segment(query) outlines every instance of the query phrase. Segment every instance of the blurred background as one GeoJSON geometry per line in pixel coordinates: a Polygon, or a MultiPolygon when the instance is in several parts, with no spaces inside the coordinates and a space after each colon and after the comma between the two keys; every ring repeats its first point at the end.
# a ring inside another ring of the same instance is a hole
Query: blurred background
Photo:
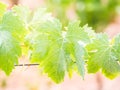
{"type": "MultiPolygon", "coordinates": [[[[12,8],[15,5],[20,5],[27,6],[31,9],[34,9],[38,7],[45,7],[56,17],[60,19],[64,26],[66,26],[69,21],[72,20],[78,19],[81,21],[81,25],[83,25],[87,24],[95,30],[95,32],[106,32],[110,38],[114,37],[114,35],[118,34],[120,31],[120,0],[0,0],[0,1],[5,3],[8,5],[8,9],[12,8]]],[[[64,82],[60,84],[56,84],[49,79],[46,75],[41,73],[41,71],[37,69],[37,66],[31,67],[33,66],[28,66],[30,67],[16,67],[8,78],[3,71],[0,71],[0,90],[120,90],[120,84],[119,86],[120,78],[120,77],[117,78],[113,80],[110,80],[106,78],[98,72],[97,74],[93,74],[85,75],[85,80],[82,80],[82,78],[76,74],[75,73],[71,79],[69,79],[66,75],[64,82]]],[[[22,63],[29,63],[29,62],[28,58],[23,56],[23,57],[20,58],[19,62],[22,63]]]]}

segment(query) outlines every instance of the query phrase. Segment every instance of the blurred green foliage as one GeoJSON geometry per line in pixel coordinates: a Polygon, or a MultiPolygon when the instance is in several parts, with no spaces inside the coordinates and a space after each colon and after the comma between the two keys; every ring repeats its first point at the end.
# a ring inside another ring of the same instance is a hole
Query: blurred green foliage
{"type": "Polygon", "coordinates": [[[78,18],[82,21],[81,22],[82,25],[87,24],[92,27],[98,32],[98,31],[102,31],[105,26],[107,26],[107,24],[113,21],[115,17],[120,11],[120,0],[46,0],[47,4],[48,7],[50,11],[54,11],[53,12],[57,18],[58,18],[62,21],[65,26],[66,24],[69,20],[69,19],[66,14],[67,11],[71,5],[74,10],[75,10],[77,17],[78,18]]]}
{"type": "Polygon", "coordinates": [[[102,27],[104,28],[107,24],[113,20],[117,13],[116,10],[119,4],[120,0],[77,0],[76,9],[77,13],[80,18],[81,22],[82,21],[81,23],[84,25],[86,23],[87,23],[95,29],[97,30],[102,29],[102,27]]]}
{"type": "Polygon", "coordinates": [[[45,0],[47,5],[46,4],[46,8],[47,6],[50,11],[51,13],[52,11],[54,15],[62,21],[63,25],[67,25],[67,24],[69,20],[67,17],[66,13],[68,9],[69,6],[71,6],[69,5],[75,1],[76,0],[45,0]]]}

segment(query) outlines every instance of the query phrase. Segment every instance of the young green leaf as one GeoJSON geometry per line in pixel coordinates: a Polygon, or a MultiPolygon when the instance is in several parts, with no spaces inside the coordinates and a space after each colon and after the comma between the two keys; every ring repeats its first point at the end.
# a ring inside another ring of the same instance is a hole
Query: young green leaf
{"type": "Polygon", "coordinates": [[[80,44],[76,42],[72,43],[68,43],[68,41],[65,46],[66,49],[65,49],[67,62],[68,67],[67,65],[68,73],[70,73],[70,77],[72,75],[73,69],[74,71],[76,66],[77,68],[77,70],[80,75],[84,78],[85,73],[85,69],[84,65],[85,65],[84,59],[85,51],[83,47],[84,46],[78,45],[80,44]],[[70,63],[71,66],[69,66],[70,63]]]}
{"type": "Polygon", "coordinates": [[[88,67],[88,72],[91,73],[95,73],[100,69],[102,69],[102,71],[105,75],[106,76],[112,79],[113,78],[117,76],[119,74],[120,70],[120,66],[118,62],[117,63],[117,58],[114,52],[113,51],[114,49],[112,45],[111,46],[108,38],[107,35],[103,34],[98,34],[91,44],[88,44],[86,47],[88,51],[89,55],[88,61],[87,65],[88,63],[87,69],[88,67]]]}
{"type": "Polygon", "coordinates": [[[118,61],[120,62],[120,35],[117,35],[113,40],[113,52],[114,52],[116,56],[118,61]]]}
{"type": "MultiPolygon", "coordinates": [[[[64,43],[60,40],[58,42],[56,38],[56,40],[52,40],[49,38],[43,36],[42,38],[38,39],[39,41],[38,43],[37,40],[33,48],[32,59],[33,62],[37,62],[41,64],[39,65],[42,66],[44,70],[44,72],[48,74],[48,76],[52,78],[56,83],[58,83],[62,81],[63,81],[65,73],[65,69],[66,69],[65,67],[66,65],[63,47],[61,44],[64,43]]],[[[40,35],[39,37],[41,37],[40,35]]],[[[62,38],[58,38],[60,39],[62,38]]]]}
{"type": "Polygon", "coordinates": [[[32,62],[37,62],[39,63],[41,67],[43,67],[45,73],[47,73],[49,77],[50,77],[57,83],[61,83],[59,82],[63,81],[65,75],[66,65],[64,50],[63,45],[64,47],[64,41],[62,36],[61,35],[63,34],[60,34],[61,30],[61,24],[59,23],[55,23],[56,21],[54,18],[52,22],[51,20],[51,23],[44,24],[44,26],[41,26],[38,31],[38,35],[36,36],[35,37],[32,42],[33,42],[33,46],[32,57],[31,55],[32,62]],[[45,26],[46,24],[46,28],[45,26]]]}
{"type": "Polygon", "coordinates": [[[85,46],[87,42],[88,44],[90,40],[88,34],[85,30],[84,27],[80,27],[80,22],[78,21],[73,21],[75,22],[70,22],[67,28],[66,38],[68,42],[68,44],[67,49],[68,47],[67,51],[69,51],[69,54],[73,56],[71,58],[73,57],[74,60],[73,60],[76,64],[77,69],[80,75],[84,78],[85,72],[85,68],[84,64],[85,66],[84,58],[85,60],[84,56],[86,55],[86,49],[85,51],[84,46],[85,46]]]}
{"type": "Polygon", "coordinates": [[[0,29],[0,69],[4,70],[7,75],[9,75],[12,71],[14,69],[14,65],[18,63],[18,59],[21,54],[20,45],[18,43],[11,35],[8,31],[1,31],[0,29]]]}
{"type": "Polygon", "coordinates": [[[46,24],[44,24],[42,23],[45,22],[45,21],[53,19],[53,16],[52,18],[51,13],[48,13],[46,9],[47,8],[40,8],[36,9],[33,13],[32,20],[31,18],[30,25],[33,29],[38,28],[39,28],[39,27],[41,23],[44,25],[46,24]]]}
{"type": "Polygon", "coordinates": [[[12,33],[12,35],[19,39],[22,39],[25,33],[25,26],[21,19],[17,16],[11,11],[7,11],[4,15],[2,19],[2,24],[1,25],[3,30],[6,30],[12,33]]]}
{"type": "Polygon", "coordinates": [[[85,30],[84,27],[80,27],[80,22],[78,21],[72,21],[74,22],[70,22],[67,28],[68,30],[67,29],[67,33],[66,37],[70,39],[72,41],[81,41],[85,43],[88,43],[90,39],[89,38],[88,34],[85,30]]]}
{"type": "Polygon", "coordinates": [[[12,9],[12,10],[15,14],[17,16],[21,19],[19,20],[22,20],[26,27],[28,26],[30,21],[31,21],[32,16],[31,12],[32,13],[29,8],[22,6],[14,6],[12,9]]]}

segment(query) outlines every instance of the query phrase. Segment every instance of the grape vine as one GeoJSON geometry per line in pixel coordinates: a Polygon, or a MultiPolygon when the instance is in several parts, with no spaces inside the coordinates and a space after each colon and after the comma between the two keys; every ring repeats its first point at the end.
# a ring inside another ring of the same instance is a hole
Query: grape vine
{"type": "Polygon", "coordinates": [[[86,25],[84,26],[80,26],[80,22],[76,20],[77,21],[73,21],[69,22],[68,26],[64,27],[59,20],[53,17],[51,13],[48,13],[46,9],[44,8],[39,8],[35,10],[31,10],[26,7],[20,6],[14,6],[11,10],[7,10],[7,6],[1,3],[0,4],[0,69],[4,71],[7,75],[9,75],[15,67],[15,64],[17,67],[19,57],[23,55],[27,55],[27,53],[30,53],[30,62],[34,64],[35,63],[41,67],[38,68],[43,68],[43,72],[45,72],[51,79],[57,83],[59,83],[63,81],[64,80],[64,76],[67,74],[71,77],[74,71],[75,72],[79,73],[83,79],[86,72],[91,73],[95,73],[99,71],[100,71],[107,77],[111,79],[112,79],[119,75],[120,71],[120,35],[118,35],[111,40],[108,37],[105,33],[95,33],[91,28],[86,25]],[[22,46],[25,46],[24,51],[22,46]]]}

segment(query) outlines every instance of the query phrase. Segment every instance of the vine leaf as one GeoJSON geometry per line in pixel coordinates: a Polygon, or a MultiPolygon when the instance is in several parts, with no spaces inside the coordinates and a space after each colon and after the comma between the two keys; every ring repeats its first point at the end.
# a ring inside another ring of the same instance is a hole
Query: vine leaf
{"type": "MultiPolygon", "coordinates": [[[[33,12],[33,15],[32,18],[29,24],[30,24],[30,27],[32,27],[33,29],[35,29],[35,30],[39,28],[40,24],[46,25],[42,23],[45,22],[47,23],[46,21],[48,20],[48,23],[50,19],[53,19],[53,17],[51,16],[51,13],[49,13],[47,12],[46,8],[39,8],[37,9],[33,12]]],[[[47,26],[47,25],[46,26],[47,26]]]]}
{"type": "Polygon", "coordinates": [[[66,49],[65,48],[66,55],[67,65],[67,69],[70,76],[71,77],[74,70],[78,70],[77,71],[82,77],[83,78],[84,78],[85,72],[85,68],[84,64],[85,66],[84,57],[86,52],[82,45],[81,45],[78,43],[74,43],[76,42],[72,43],[66,43],[65,47],[66,49]]]}
{"type": "Polygon", "coordinates": [[[78,22],[74,22],[73,24],[68,25],[68,29],[65,35],[63,31],[62,33],[62,28],[61,24],[58,20],[53,18],[52,20],[47,20],[43,22],[44,24],[42,25],[40,24],[39,28],[38,28],[36,36],[33,38],[28,40],[31,40],[33,46],[32,47],[32,57],[31,55],[32,62],[37,62],[39,63],[41,67],[43,67],[44,72],[48,74],[48,76],[52,78],[56,83],[59,83],[64,80],[65,72],[68,71],[68,73],[72,75],[72,70],[76,68],[79,73],[84,77],[85,71],[84,64],[84,59],[85,51],[83,47],[84,47],[83,45],[79,44],[79,41],[83,42],[83,44],[85,39],[85,42],[89,41],[89,36],[88,38],[87,32],[84,31],[82,27],[79,26],[78,22]],[[83,38],[82,33],[87,36],[85,37],[87,38],[83,38]],[[76,25],[76,24],[78,25],[77,28],[73,28],[77,26],[76,25]],[[71,64],[72,66],[69,65],[71,64]],[[71,26],[72,28],[70,28],[71,26]],[[76,32],[75,31],[77,31],[77,33],[76,32]],[[74,32],[76,33],[74,34],[74,32]],[[74,63],[75,61],[75,65],[74,63]],[[80,35],[82,36],[79,36],[80,35]]]}
{"type": "MultiPolygon", "coordinates": [[[[63,46],[64,43],[62,37],[60,33],[60,32],[61,31],[55,30],[59,28],[54,28],[56,25],[53,26],[52,23],[54,23],[55,25],[56,20],[54,22],[53,20],[50,26],[50,24],[45,24],[47,25],[46,27],[42,26],[39,29],[37,33],[37,35],[32,42],[33,42],[33,48],[32,57],[31,55],[32,62],[36,62],[40,63],[40,66],[43,67],[45,73],[47,73],[49,77],[51,77],[56,83],[60,83],[59,82],[63,81],[65,73],[66,65],[63,46]]],[[[61,27],[61,23],[57,26],[61,27]]],[[[51,22],[51,20],[49,21],[47,20],[48,23],[51,22]]],[[[44,21],[43,23],[45,23],[44,21]]],[[[56,24],[58,24],[57,22],[56,24]]]]}
{"type": "Polygon", "coordinates": [[[23,21],[24,25],[28,28],[29,25],[28,25],[31,19],[31,13],[32,13],[29,8],[28,8],[24,6],[15,6],[12,8],[13,14],[14,12],[16,16],[20,18],[21,21],[23,21]]]}
{"type": "Polygon", "coordinates": [[[52,17],[50,13],[47,13],[47,10],[43,8],[40,8],[34,11],[30,11],[28,8],[20,6],[16,6],[14,7],[10,10],[6,11],[7,8],[5,4],[0,3],[0,69],[1,69],[8,75],[11,73],[14,68],[14,64],[18,64],[18,59],[20,55],[21,57],[21,47],[26,56],[26,51],[30,51],[30,59],[32,63],[38,63],[39,66],[44,69],[43,70],[51,79],[57,83],[59,83],[63,81],[66,73],[71,77],[74,71],[78,72],[82,77],[83,78],[84,78],[85,72],[85,67],[87,64],[87,69],[89,73],[95,73],[100,70],[102,71],[104,75],[112,79],[113,78],[117,76],[120,72],[120,35],[117,36],[110,41],[107,36],[106,34],[97,34],[90,28],[86,25],[81,27],[79,21],[73,21],[69,23],[67,27],[63,28],[61,22],[57,19],[53,17],[52,17]],[[22,46],[19,45],[20,42],[22,46]]]}
{"type": "Polygon", "coordinates": [[[100,69],[102,69],[102,71],[105,75],[106,76],[112,79],[112,78],[116,77],[119,73],[120,69],[120,66],[117,60],[117,58],[114,52],[114,48],[112,44],[110,44],[109,40],[106,34],[97,34],[96,37],[91,44],[87,45],[86,47],[88,51],[89,55],[88,61],[87,65],[88,63],[87,69],[88,67],[88,72],[91,73],[95,73],[100,69]]]}
{"type": "Polygon", "coordinates": [[[67,28],[67,33],[66,37],[68,41],[68,46],[66,47],[69,47],[67,51],[69,51],[69,54],[72,55],[73,61],[76,62],[76,66],[78,71],[80,75],[84,78],[85,72],[85,65],[84,67],[85,63],[84,58],[85,60],[84,56],[88,55],[86,53],[86,49],[85,51],[84,47],[86,44],[87,43],[90,41],[88,34],[85,30],[84,27],[80,27],[80,22],[78,21],[72,21],[74,22],[70,22],[67,28]]]}
{"type": "Polygon", "coordinates": [[[44,38],[40,38],[38,44],[36,41],[36,44],[34,46],[32,56],[32,60],[33,62],[37,62],[41,64],[39,65],[42,66],[44,70],[44,72],[48,73],[48,76],[52,78],[56,83],[58,83],[62,81],[63,81],[63,80],[65,73],[65,65],[66,67],[64,52],[63,47],[60,45],[61,44],[63,43],[60,41],[59,42],[61,42],[60,44],[58,44],[58,41],[56,42],[57,41],[53,41],[49,39],[49,40],[44,38]]]}
{"type": "Polygon", "coordinates": [[[19,40],[22,40],[24,36],[26,30],[25,25],[21,19],[17,16],[16,15],[16,14],[11,11],[7,11],[3,16],[1,26],[3,30],[7,30],[7,31],[11,32],[12,35],[19,40]]]}
{"type": "MultiPolygon", "coordinates": [[[[82,41],[84,43],[88,43],[90,40],[88,33],[89,32],[85,32],[89,30],[87,30],[85,31],[86,28],[83,26],[84,27],[80,27],[80,22],[78,21],[73,21],[69,23],[67,29],[67,33],[66,37],[69,38],[70,41],[82,41]]],[[[89,29],[89,28],[88,27],[88,29],[89,29]]]]}
{"type": "Polygon", "coordinates": [[[7,31],[0,30],[0,68],[5,71],[5,72],[8,76],[11,72],[13,68],[14,70],[14,65],[18,63],[18,58],[21,54],[21,50],[19,45],[17,41],[13,38],[9,32],[7,31]]]}
{"type": "Polygon", "coordinates": [[[113,42],[113,48],[114,48],[113,52],[114,52],[116,56],[118,61],[120,62],[120,35],[117,35],[113,40],[112,44],[113,42]]]}

